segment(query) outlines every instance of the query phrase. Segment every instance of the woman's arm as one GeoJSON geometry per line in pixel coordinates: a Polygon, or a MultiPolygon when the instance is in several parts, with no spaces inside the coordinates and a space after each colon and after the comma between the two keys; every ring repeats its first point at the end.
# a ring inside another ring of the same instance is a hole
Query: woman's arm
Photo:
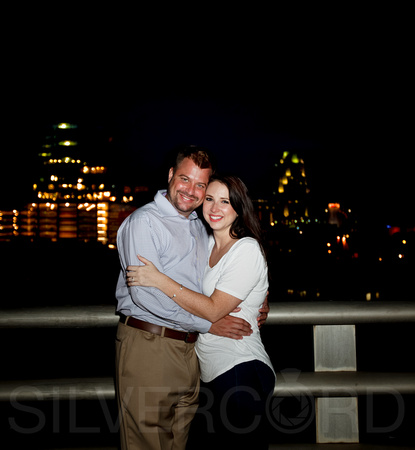
{"type": "Polygon", "coordinates": [[[193,314],[208,320],[211,322],[215,322],[233,311],[241,302],[241,300],[233,296],[218,290],[214,291],[211,297],[200,294],[186,288],[159,271],[150,261],[138,255],[139,260],[143,262],[144,266],[127,266],[127,282],[129,286],[152,286],[159,289],[171,298],[184,309],[193,314]]]}

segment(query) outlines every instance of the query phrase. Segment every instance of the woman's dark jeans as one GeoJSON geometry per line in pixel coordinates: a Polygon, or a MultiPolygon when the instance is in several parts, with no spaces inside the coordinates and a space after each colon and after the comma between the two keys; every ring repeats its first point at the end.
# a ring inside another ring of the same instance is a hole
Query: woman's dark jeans
{"type": "Polygon", "coordinates": [[[253,360],[236,366],[208,383],[201,383],[199,407],[191,426],[187,450],[199,450],[207,448],[217,450],[234,448],[255,450],[268,448],[269,428],[266,411],[269,400],[273,393],[275,384],[275,377],[271,369],[265,364],[257,360],[253,360]]]}

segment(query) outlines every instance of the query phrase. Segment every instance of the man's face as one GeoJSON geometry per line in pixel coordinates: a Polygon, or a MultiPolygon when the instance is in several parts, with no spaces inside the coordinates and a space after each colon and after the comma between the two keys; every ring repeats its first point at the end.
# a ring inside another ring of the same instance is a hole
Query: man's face
{"type": "Polygon", "coordinates": [[[167,198],[179,213],[187,217],[203,202],[211,173],[211,169],[201,169],[189,158],[185,158],[178,167],[173,175],[173,168],[170,169],[168,179],[169,183],[167,193],[167,198]]]}

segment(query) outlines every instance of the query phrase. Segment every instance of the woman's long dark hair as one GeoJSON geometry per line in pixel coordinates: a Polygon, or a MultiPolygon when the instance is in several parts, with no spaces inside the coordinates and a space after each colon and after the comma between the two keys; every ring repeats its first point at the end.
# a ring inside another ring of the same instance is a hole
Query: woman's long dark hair
{"type": "Polygon", "coordinates": [[[230,227],[230,236],[239,239],[245,237],[251,237],[257,240],[265,257],[265,253],[262,240],[262,229],[257,215],[254,209],[252,201],[250,197],[246,186],[241,179],[233,175],[214,175],[209,182],[217,181],[225,185],[229,191],[229,199],[232,207],[238,215],[237,217],[230,227]]]}

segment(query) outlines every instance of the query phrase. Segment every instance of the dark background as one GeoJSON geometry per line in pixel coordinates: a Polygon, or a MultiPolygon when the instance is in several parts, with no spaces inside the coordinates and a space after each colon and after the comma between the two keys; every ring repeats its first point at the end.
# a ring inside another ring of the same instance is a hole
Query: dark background
{"type": "MultiPolygon", "coordinates": [[[[166,153],[181,142],[205,145],[217,154],[222,169],[235,172],[245,180],[251,191],[259,191],[263,179],[284,150],[301,150],[305,154],[306,172],[312,194],[322,206],[333,200],[352,208],[366,229],[387,224],[414,226],[415,218],[413,203],[413,71],[408,10],[390,5],[371,7],[295,6],[293,12],[281,7],[222,7],[199,5],[197,9],[163,5],[152,11],[139,7],[116,9],[102,6],[75,8],[28,6],[7,9],[3,34],[0,163],[0,208],[19,208],[31,190],[34,163],[47,125],[63,121],[79,123],[84,128],[113,139],[105,151],[91,145],[89,157],[104,158],[120,180],[136,180],[158,185],[163,183],[162,161],[166,153]]],[[[39,248],[2,248],[3,307],[33,306],[41,304],[113,304],[118,264],[117,253],[95,248],[61,247],[39,248]],[[80,253],[83,257],[77,260],[76,280],[72,279],[73,262],[80,253]]],[[[1,330],[3,359],[2,379],[102,376],[113,375],[113,330],[76,330],[43,330],[1,330]]],[[[413,362],[407,353],[414,327],[397,325],[357,327],[358,370],[413,371],[413,362]]],[[[312,327],[264,328],[264,341],[277,369],[312,370],[312,327]]],[[[366,432],[365,420],[372,419],[377,426],[392,424],[396,415],[394,399],[383,399],[375,411],[360,398],[361,441],[410,442],[413,419],[413,396],[405,399],[407,411],[402,426],[386,434],[366,432]]],[[[355,264],[344,277],[341,264],[324,266],[319,272],[318,283],[327,282],[329,300],[343,294],[365,295],[367,283],[361,291],[356,289],[356,280],[369,280],[374,272],[355,264]]],[[[91,426],[92,415],[103,429],[100,442],[96,434],[67,434],[67,405],[61,405],[59,418],[62,434],[67,443],[115,443],[114,433],[108,433],[100,405],[81,405],[78,410],[79,426],[91,426]]],[[[404,281],[406,295],[412,271],[407,265],[375,273],[374,280],[396,288],[392,299],[399,299],[399,281],[404,281]]],[[[48,423],[40,435],[10,435],[15,442],[59,441],[59,436],[50,432],[53,405],[44,403],[41,407],[48,411],[48,423]]],[[[311,278],[305,262],[291,261],[281,272],[286,280],[311,278]]],[[[1,431],[8,432],[10,416],[24,425],[28,414],[2,404],[1,431]]],[[[314,441],[314,423],[303,434],[276,436],[276,441],[314,441]]]]}
{"type": "Polygon", "coordinates": [[[412,180],[413,154],[412,132],[413,76],[405,11],[398,8],[320,8],[314,6],[293,11],[280,8],[205,9],[198,11],[153,11],[139,7],[133,12],[104,9],[96,10],[56,9],[46,18],[38,6],[33,13],[27,9],[9,17],[14,26],[4,44],[3,60],[0,193],[19,194],[22,201],[30,180],[33,161],[46,125],[60,121],[73,121],[113,137],[112,149],[105,157],[122,177],[146,180],[149,173],[159,174],[162,156],[178,144],[193,143],[206,146],[216,153],[223,169],[240,174],[252,191],[285,149],[305,150],[307,174],[314,194],[323,200],[347,202],[373,220],[413,222],[412,180]]]}

